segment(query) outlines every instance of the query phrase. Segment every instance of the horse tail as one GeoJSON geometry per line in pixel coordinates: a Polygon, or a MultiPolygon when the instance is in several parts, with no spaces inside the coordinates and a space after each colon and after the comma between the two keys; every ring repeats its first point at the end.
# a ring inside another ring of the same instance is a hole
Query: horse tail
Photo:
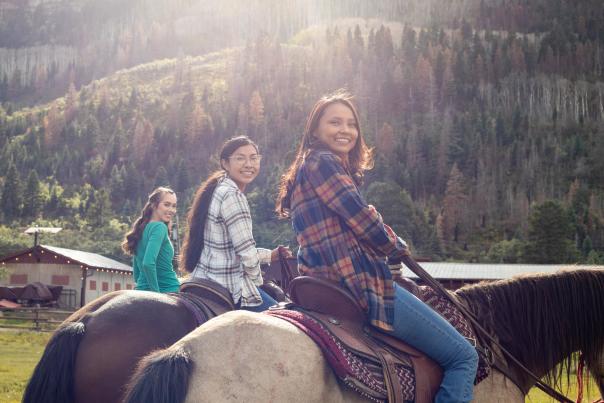
{"type": "Polygon", "coordinates": [[[181,347],[177,348],[169,348],[153,352],[141,360],[137,369],[133,375],[125,396],[124,403],[138,403],[142,402],[151,403],[179,403],[184,402],[186,397],[190,375],[192,371],[193,365],[188,353],[181,347]]]}
{"type": "Polygon", "coordinates": [[[22,402],[26,403],[47,402],[59,402],[70,403],[74,401],[73,386],[75,364],[78,347],[85,334],[85,324],[81,322],[71,322],[62,325],[52,336],[26,387],[22,402]]]}

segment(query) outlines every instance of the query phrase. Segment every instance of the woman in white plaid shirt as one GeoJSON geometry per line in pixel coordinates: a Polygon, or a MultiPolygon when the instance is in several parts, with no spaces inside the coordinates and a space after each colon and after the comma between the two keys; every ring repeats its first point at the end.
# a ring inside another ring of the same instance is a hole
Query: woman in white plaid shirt
{"type": "Polygon", "coordinates": [[[239,136],[226,141],[222,147],[220,155],[221,170],[215,172],[201,184],[195,195],[193,204],[188,214],[188,231],[185,236],[181,255],[182,265],[193,277],[213,280],[230,290],[234,302],[244,309],[261,312],[277,302],[258,287],[263,283],[260,267],[260,260],[252,232],[252,221],[249,206],[243,192],[248,184],[252,182],[258,174],[261,158],[257,145],[246,136],[239,136]]]}

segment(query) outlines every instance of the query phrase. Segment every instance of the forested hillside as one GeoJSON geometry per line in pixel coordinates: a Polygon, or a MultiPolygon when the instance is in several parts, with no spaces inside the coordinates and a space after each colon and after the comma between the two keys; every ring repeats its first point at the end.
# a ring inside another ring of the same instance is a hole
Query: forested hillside
{"type": "MultiPolygon", "coordinates": [[[[39,23],[10,40],[1,35],[5,52],[49,52],[38,59],[44,68],[58,71],[38,82],[14,78],[19,65],[3,57],[0,68],[4,73],[0,119],[0,200],[4,226],[0,230],[0,253],[30,241],[16,233],[31,222],[64,226],[66,230],[46,242],[104,253],[121,259],[119,238],[153,186],[168,184],[178,192],[181,224],[198,181],[218,166],[214,152],[224,139],[242,132],[257,140],[264,155],[262,172],[249,193],[259,245],[294,244],[288,223],[276,220],[272,211],[278,178],[291,158],[310,108],[319,95],[344,86],[356,95],[366,139],[375,148],[376,166],[367,176],[364,192],[399,233],[409,240],[416,254],[430,258],[518,262],[602,262],[604,249],[604,87],[603,78],[604,7],[597,1],[450,1],[380,1],[277,2],[256,0],[233,12],[233,2],[178,1],[179,7],[139,0],[119,12],[113,2],[37,2],[21,12],[29,19],[42,7],[71,10],[72,31],[49,22],[60,17],[49,11],[39,23]],[[173,26],[150,39],[152,21],[159,27],[173,26]],[[87,25],[86,15],[99,14],[97,25],[87,25]],[[63,96],[35,105],[53,91],[63,96]],[[68,60],[63,73],[52,57],[68,60]],[[125,47],[121,34],[137,31],[125,47]],[[206,24],[208,7],[214,7],[213,22],[206,24]]],[[[0,30],[7,30],[6,8],[0,18],[0,30]]]]}

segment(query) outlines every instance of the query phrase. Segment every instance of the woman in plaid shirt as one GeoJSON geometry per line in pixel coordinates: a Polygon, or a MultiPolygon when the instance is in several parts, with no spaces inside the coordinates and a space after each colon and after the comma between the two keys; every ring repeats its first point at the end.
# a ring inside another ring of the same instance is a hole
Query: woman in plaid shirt
{"type": "Polygon", "coordinates": [[[358,189],[363,173],[372,166],[371,150],[367,147],[361,133],[358,116],[348,93],[339,92],[322,98],[315,104],[307,120],[304,134],[295,159],[282,179],[276,210],[281,216],[290,217],[300,246],[298,253],[299,268],[302,274],[334,280],[345,286],[366,310],[370,323],[381,330],[392,334],[429,355],[443,367],[444,377],[435,402],[466,402],[471,401],[478,356],[472,345],[438,314],[406,290],[394,283],[386,261],[399,262],[402,255],[409,253],[406,244],[383,223],[380,214],[365,202],[358,189]]]}
{"type": "Polygon", "coordinates": [[[182,266],[195,277],[213,280],[230,290],[235,304],[239,304],[241,308],[261,312],[277,302],[258,287],[263,283],[258,252],[252,233],[252,221],[249,206],[243,192],[248,184],[252,182],[258,174],[261,158],[257,145],[244,135],[225,141],[220,153],[220,162],[222,169],[214,173],[197,189],[191,209],[188,214],[188,230],[183,243],[182,266]]]}

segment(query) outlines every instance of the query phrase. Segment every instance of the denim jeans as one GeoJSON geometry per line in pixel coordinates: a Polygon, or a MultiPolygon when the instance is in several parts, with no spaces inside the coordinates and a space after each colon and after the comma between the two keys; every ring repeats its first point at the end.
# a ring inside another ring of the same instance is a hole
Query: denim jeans
{"type": "Polygon", "coordinates": [[[251,306],[241,307],[241,310],[242,309],[254,312],[261,312],[267,310],[270,306],[278,304],[279,303],[275,300],[263,290],[259,288],[258,287],[258,291],[259,291],[262,298],[262,302],[260,305],[256,306],[251,306]]]}
{"type": "Polygon", "coordinates": [[[444,374],[442,382],[435,398],[435,403],[468,402],[472,399],[474,381],[478,363],[478,355],[474,347],[451,325],[436,312],[405,289],[395,284],[394,327],[393,335],[425,353],[437,362],[443,368],[444,374]]]}

